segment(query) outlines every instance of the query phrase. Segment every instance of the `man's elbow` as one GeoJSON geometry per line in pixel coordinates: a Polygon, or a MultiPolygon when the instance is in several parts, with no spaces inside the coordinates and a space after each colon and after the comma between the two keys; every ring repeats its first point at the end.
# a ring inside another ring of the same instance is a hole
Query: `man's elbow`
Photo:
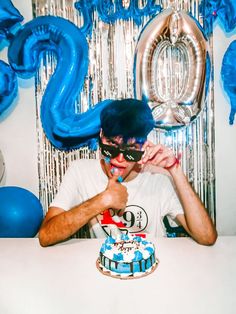
{"type": "Polygon", "coordinates": [[[198,239],[195,240],[199,243],[199,244],[207,246],[211,246],[214,245],[217,239],[218,235],[216,230],[213,230],[213,231],[203,236],[198,239]]]}
{"type": "Polygon", "coordinates": [[[38,237],[40,245],[43,247],[46,247],[50,245],[47,235],[44,229],[42,227],[39,231],[38,237]]]}

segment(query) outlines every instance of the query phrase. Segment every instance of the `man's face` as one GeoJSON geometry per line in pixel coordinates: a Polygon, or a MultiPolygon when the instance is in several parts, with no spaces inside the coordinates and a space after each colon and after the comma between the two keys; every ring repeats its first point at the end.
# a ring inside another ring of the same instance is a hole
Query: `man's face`
{"type": "Polygon", "coordinates": [[[122,177],[123,181],[130,179],[132,176],[132,172],[135,172],[137,165],[137,161],[142,158],[143,152],[141,151],[143,143],[139,143],[135,138],[130,138],[125,142],[122,136],[106,137],[101,134],[101,142],[100,146],[102,155],[105,157],[104,160],[103,167],[108,177],[112,177],[113,173],[117,174],[117,175],[122,177]]]}

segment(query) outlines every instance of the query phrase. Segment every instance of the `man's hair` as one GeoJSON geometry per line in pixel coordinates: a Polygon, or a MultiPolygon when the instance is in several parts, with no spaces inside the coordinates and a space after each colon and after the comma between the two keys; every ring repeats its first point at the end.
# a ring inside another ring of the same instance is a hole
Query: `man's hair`
{"type": "Polygon", "coordinates": [[[101,127],[103,131],[104,136],[111,137],[121,135],[124,139],[133,138],[133,137],[142,139],[143,138],[145,139],[150,131],[154,128],[155,123],[152,115],[151,110],[147,103],[143,101],[135,99],[124,99],[118,100],[111,101],[111,103],[102,110],[100,117],[101,123],[101,127]]]}

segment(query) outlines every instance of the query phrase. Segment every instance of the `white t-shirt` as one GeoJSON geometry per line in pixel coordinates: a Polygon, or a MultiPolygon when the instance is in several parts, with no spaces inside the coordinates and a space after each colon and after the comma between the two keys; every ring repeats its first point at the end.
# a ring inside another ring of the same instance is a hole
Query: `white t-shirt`
{"type": "MultiPolygon", "coordinates": [[[[144,169],[135,179],[122,183],[127,187],[128,195],[128,200],[126,208],[120,222],[118,225],[122,232],[129,232],[135,234],[148,233],[155,237],[166,235],[163,219],[166,215],[174,221],[177,214],[183,214],[183,209],[172,185],[171,180],[168,176],[158,173],[148,171],[144,169]]],[[[80,204],[105,190],[108,180],[101,167],[99,160],[77,160],[71,164],[64,177],[58,192],[50,206],[53,206],[68,210],[75,206],[80,204]]],[[[92,238],[106,237],[110,232],[109,225],[114,223],[111,218],[114,213],[110,209],[110,215],[107,211],[90,220],[89,225],[90,234],[92,238]]]]}

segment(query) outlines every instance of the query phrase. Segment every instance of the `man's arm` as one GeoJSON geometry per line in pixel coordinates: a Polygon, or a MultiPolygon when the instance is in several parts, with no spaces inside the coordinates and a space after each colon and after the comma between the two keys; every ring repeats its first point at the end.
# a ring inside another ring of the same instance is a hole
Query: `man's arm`
{"type": "Polygon", "coordinates": [[[82,227],[92,218],[96,216],[100,213],[112,207],[113,208],[118,210],[121,208],[125,208],[127,202],[128,196],[126,187],[121,184],[117,182],[117,176],[114,175],[109,181],[106,190],[97,195],[81,204],[78,205],[67,211],[57,207],[50,207],[48,211],[41,227],[39,231],[39,239],[41,246],[47,246],[52,245],[65,240],[78,231],[82,227]]]}
{"type": "Polygon", "coordinates": [[[145,155],[143,159],[139,164],[145,164],[147,163],[167,169],[167,170],[171,176],[176,187],[177,193],[184,210],[184,215],[177,215],[178,222],[182,225],[192,238],[200,244],[206,245],[210,245],[214,244],[217,238],[217,233],[214,225],[205,208],[200,199],[191,186],[188,181],[181,167],[178,162],[176,164],[176,158],[171,150],[166,147],[162,145],[155,145],[149,141],[144,144],[143,148],[145,151],[145,155]]]}
{"type": "Polygon", "coordinates": [[[89,221],[93,217],[100,213],[101,209],[103,210],[107,209],[105,201],[101,193],[100,194],[87,201],[79,205],[74,207],[68,211],[62,209],[57,207],[50,207],[47,213],[39,232],[39,241],[42,246],[46,246],[54,244],[65,240],[71,236],[75,233],[89,221]]]}
{"type": "Polygon", "coordinates": [[[169,169],[169,171],[173,179],[180,200],[184,210],[184,215],[177,215],[177,219],[179,223],[180,223],[193,239],[194,239],[200,244],[206,245],[210,245],[214,244],[217,238],[217,233],[214,225],[205,208],[197,194],[193,190],[181,168],[179,165],[175,165],[173,168],[169,169]]]}

